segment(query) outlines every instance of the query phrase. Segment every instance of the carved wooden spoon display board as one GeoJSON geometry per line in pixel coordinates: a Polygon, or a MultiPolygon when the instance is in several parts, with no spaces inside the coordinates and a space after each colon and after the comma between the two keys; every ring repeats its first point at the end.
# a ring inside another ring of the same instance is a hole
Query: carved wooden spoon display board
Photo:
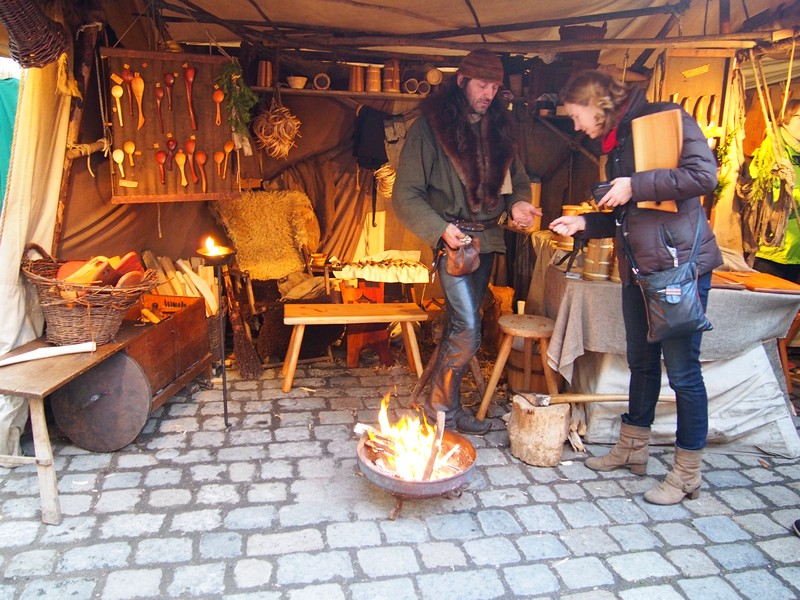
{"type": "Polygon", "coordinates": [[[112,182],[112,203],[135,203],[220,200],[238,197],[235,154],[228,155],[233,147],[226,103],[221,103],[217,82],[228,58],[202,55],[137,51],[102,47],[101,54],[104,65],[104,96],[106,100],[106,119],[112,131],[111,152],[118,150],[124,161],[109,160],[112,182]],[[218,155],[226,156],[226,177],[216,169],[205,171],[197,159],[218,155]],[[176,150],[181,151],[181,168],[171,169],[176,150]],[[216,116],[221,110],[221,119],[216,116]]]}

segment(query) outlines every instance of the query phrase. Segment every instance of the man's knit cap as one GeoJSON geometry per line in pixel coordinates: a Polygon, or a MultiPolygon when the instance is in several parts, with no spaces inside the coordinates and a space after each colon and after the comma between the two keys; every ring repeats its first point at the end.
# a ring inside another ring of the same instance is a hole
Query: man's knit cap
{"type": "Polygon", "coordinates": [[[504,71],[502,63],[499,57],[494,53],[488,50],[480,49],[471,52],[463,58],[458,68],[458,73],[466,77],[503,85],[504,71]]]}

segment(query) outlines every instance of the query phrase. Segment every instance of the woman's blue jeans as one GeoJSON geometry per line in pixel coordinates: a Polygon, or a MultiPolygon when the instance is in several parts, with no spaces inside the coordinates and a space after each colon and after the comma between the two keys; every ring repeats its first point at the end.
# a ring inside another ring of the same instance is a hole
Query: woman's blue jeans
{"type": "Polygon", "coordinates": [[[446,302],[447,318],[440,343],[435,365],[431,373],[428,403],[429,410],[445,412],[448,426],[452,424],[461,410],[461,399],[460,394],[461,382],[469,367],[469,362],[479,349],[481,341],[481,316],[480,309],[489,281],[494,261],[495,253],[481,253],[479,268],[471,274],[459,276],[452,276],[448,274],[445,267],[446,257],[442,257],[437,266],[437,272],[446,302]]]}
{"type": "MultiPolygon", "coordinates": [[[[627,359],[630,372],[629,401],[628,412],[622,415],[622,422],[639,427],[651,427],[655,416],[655,409],[661,386],[661,359],[662,351],[670,387],[676,393],[677,413],[676,446],[688,450],[699,450],[705,447],[708,428],[708,400],[699,360],[702,332],[651,344],[646,339],[648,328],[644,302],[639,285],[629,285],[622,288],[622,301],[623,317],[626,329],[627,359]]],[[[698,288],[703,307],[706,309],[711,280],[710,272],[698,278],[698,288]]]]}

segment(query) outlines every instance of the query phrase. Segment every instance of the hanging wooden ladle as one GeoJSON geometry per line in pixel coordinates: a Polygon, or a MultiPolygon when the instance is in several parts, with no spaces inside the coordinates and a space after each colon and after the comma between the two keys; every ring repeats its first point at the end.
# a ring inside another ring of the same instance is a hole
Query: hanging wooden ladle
{"type": "Polygon", "coordinates": [[[168,107],[167,107],[169,111],[172,111],[172,91],[175,80],[175,75],[171,72],[167,72],[169,73],[165,73],[164,78],[166,89],[168,107]]]}
{"type": "Polygon", "coordinates": [[[163,120],[161,110],[162,99],[163,99],[165,93],[160,83],[156,83],[155,86],[154,92],[156,100],[157,116],[160,131],[163,135],[164,131],[163,120]]]}
{"type": "Polygon", "coordinates": [[[132,81],[134,77],[134,73],[127,66],[123,68],[121,76],[126,86],[128,91],[129,105],[129,116],[133,116],[133,104],[132,85],[132,81]]]}
{"type": "Polygon", "coordinates": [[[188,186],[188,181],[185,174],[185,166],[187,159],[186,154],[182,150],[178,150],[175,156],[175,162],[179,169],[181,176],[181,186],[186,187],[188,186]]]}
{"type": "Polygon", "coordinates": [[[175,150],[177,149],[178,143],[174,138],[170,138],[166,143],[168,151],[167,162],[167,169],[171,171],[172,169],[172,164],[175,150]]]}
{"type": "Polygon", "coordinates": [[[215,122],[216,126],[221,126],[221,111],[220,106],[225,97],[224,91],[218,89],[213,92],[212,96],[213,100],[216,104],[216,115],[215,122]]]}
{"type": "Polygon", "coordinates": [[[160,181],[163,186],[165,183],[165,165],[167,158],[167,154],[164,150],[160,150],[155,153],[155,159],[159,166],[160,181]]]}
{"type": "Polygon", "coordinates": [[[222,151],[215,151],[213,155],[213,159],[216,164],[217,169],[217,176],[220,177],[222,176],[222,164],[225,158],[225,153],[222,151]]]}
{"type": "Polygon", "coordinates": [[[135,75],[131,83],[132,90],[137,103],[138,113],[138,121],[137,130],[140,130],[143,126],[145,122],[145,118],[143,112],[142,103],[144,91],[144,79],[138,75],[135,75]]]}
{"type": "Polygon", "coordinates": [[[119,85],[114,85],[111,89],[111,95],[115,98],[116,108],[119,123],[120,127],[123,127],[123,119],[120,99],[124,93],[123,87],[119,85]]]}
{"type": "Polygon", "coordinates": [[[201,188],[204,194],[207,190],[207,181],[205,172],[204,167],[207,161],[207,154],[201,150],[197,150],[195,157],[200,173],[201,181],[201,188]]]}
{"type": "Polygon", "coordinates": [[[134,161],[133,155],[136,147],[134,141],[128,140],[123,144],[123,148],[124,152],[128,155],[129,159],[129,163],[131,167],[135,166],[134,161]]]}
{"type": "Polygon", "coordinates": [[[229,141],[225,142],[224,147],[225,155],[225,159],[222,176],[222,179],[226,179],[226,176],[230,153],[232,152],[235,146],[233,142],[229,140],[229,141]]]}
{"type": "Polygon", "coordinates": [[[195,76],[195,68],[190,66],[185,69],[184,74],[187,96],[188,107],[192,130],[196,130],[198,129],[193,108],[192,93],[192,86],[195,76]]]}
{"type": "Polygon", "coordinates": [[[188,139],[184,144],[184,149],[186,152],[188,159],[188,163],[190,170],[191,176],[193,183],[197,183],[199,179],[196,173],[194,165],[194,155],[196,147],[196,141],[193,139],[188,139]]]}
{"type": "Polygon", "coordinates": [[[125,178],[124,166],[123,166],[125,155],[122,149],[117,149],[113,151],[112,156],[113,160],[117,163],[120,173],[121,178],[125,178]]]}

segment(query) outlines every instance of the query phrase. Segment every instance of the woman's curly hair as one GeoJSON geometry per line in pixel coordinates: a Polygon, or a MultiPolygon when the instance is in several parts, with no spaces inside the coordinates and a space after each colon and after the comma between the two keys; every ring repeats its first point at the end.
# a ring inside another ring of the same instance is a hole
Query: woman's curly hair
{"type": "Polygon", "coordinates": [[[588,106],[593,105],[600,109],[597,118],[597,123],[601,128],[603,134],[607,134],[616,124],[630,94],[630,88],[625,84],[604,73],[594,70],[587,70],[574,75],[564,86],[560,93],[560,102],[588,106]]]}

